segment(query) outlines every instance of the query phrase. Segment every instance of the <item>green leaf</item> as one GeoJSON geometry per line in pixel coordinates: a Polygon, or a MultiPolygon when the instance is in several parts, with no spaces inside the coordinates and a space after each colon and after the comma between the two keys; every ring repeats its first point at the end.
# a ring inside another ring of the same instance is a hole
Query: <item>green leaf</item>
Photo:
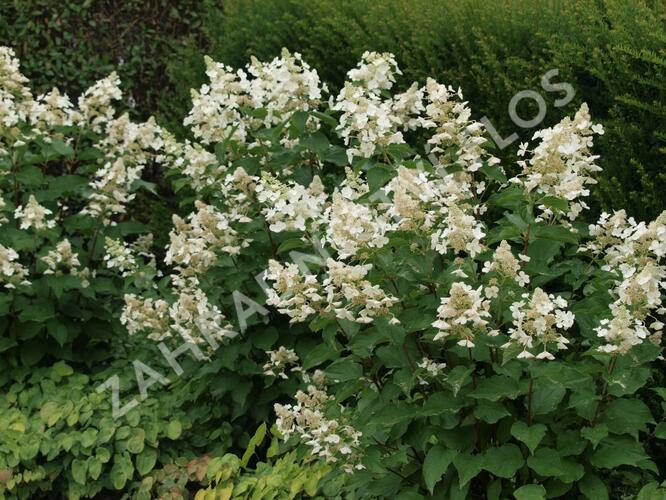
{"type": "Polygon", "coordinates": [[[660,422],[656,427],[654,433],[655,437],[659,439],[666,439],[666,422],[660,422]]]}
{"type": "Polygon", "coordinates": [[[144,449],[145,443],[145,431],[140,428],[135,428],[132,430],[132,434],[127,443],[127,449],[130,453],[135,454],[141,453],[144,449]]]}
{"type": "Polygon", "coordinates": [[[529,484],[521,487],[514,491],[513,496],[518,500],[546,500],[546,491],[544,487],[540,485],[534,484],[529,484]]]}
{"type": "Polygon", "coordinates": [[[88,459],[88,473],[90,477],[94,480],[96,480],[100,477],[102,470],[103,465],[100,459],[96,457],[92,457],[88,459]]]}
{"type": "Polygon", "coordinates": [[[629,437],[619,436],[617,437],[609,437],[604,439],[597,450],[591,458],[591,463],[597,467],[612,469],[621,465],[625,465],[638,466],[640,462],[648,458],[641,444],[629,437]]]}
{"type": "Polygon", "coordinates": [[[53,139],[50,144],[53,149],[54,150],[61,155],[69,157],[74,155],[74,150],[70,145],[59,139],[53,139]]]}
{"type": "Polygon", "coordinates": [[[510,415],[509,411],[505,407],[505,406],[498,402],[485,401],[481,401],[474,410],[474,416],[485,422],[491,423],[495,423],[503,417],[510,415]]]}
{"type": "Polygon", "coordinates": [[[526,445],[532,455],[545,435],[547,430],[546,426],[542,424],[534,424],[529,426],[524,422],[520,421],[516,421],[511,428],[511,435],[526,445]]]}
{"type": "Polygon", "coordinates": [[[241,459],[241,467],[246,467],[250,459],[254,453],[257,446],[260,445],[266,435],[267,427],[265,423],[262,423],[256,431],[254,435],[250,440],[246,449],[241,459]]]}
{"type": "Polygon", "coordinates": [[[562,226],[542,225],[532,227],[531,235],[535,237],[555,240],[565,242],[563,243],[577,244],[579,239],[578,235],[574,233],[569,229],[562,226]]]}
{"type": "Polygon", "coordinates": [[[72,462],[72,476],[75,481],[80,484],[85,485],[86,483],[86,477],[88,469],[88,462],[80,459],[74,459],[72,462]]]}
{"type": "Polygon", "coordinates": [[[606,424],[610,432],[616,434],[628,433],[637,438],[639,431],[647,431],[647,423],[655,423],[648,407],[641,401],[637,399],[617,399],[608,403],[599,422],[606,424]]]}
{"type": "Polygon", "coordinates": [[[590,500],[608,500],[609,497],[607,488],[603,481],[594,473],[588,472],[577,484],[580,491],[584,496],[590,500]]]}
{"type": "Polygon", "coordinates": [[[483,380],[477,385],[477,389],[474,390],[468,395],[477,399],[485,399],[491,401],[497,401],[506,397],[510,399],[514,399],[520,394],[520,390],[516,381],[508,376],[501,375],[497,375],[483,380]]]}
{"type": "Polygon", "coordinates": [[[136,468],[140,475],[144,476],[150,472],[154,467],[156,463],[157,459],[157,450],[153,448],[145,448],[136,458],[136,468]]]}
{"type": "Polygon", "coordinates": [[[166,430],[166,434],[169,439],[174,440],[178,439],[181,435],[182,431],[182,423],[178,420],[175,419],[170,421],[168,425],[166,430]]]}
{"type": "Polygon", "coordinates": [[[454,458],[457,454],[456,450],[447,449],[440,445],[434,445],[428,452],[424,461],[423,468],[423,475],[426,486],[432,495],[435,484],[439,481],[444,474],[454,458]]]}
{"type": "Polygon", "coordinates": [[[4,338],[0,338],[0,353],[1,353],[10,349],[18,345],[16,341],[14,339],[4,338]]]}
{"type": "Polygon", "coordinates": [[[519,447],[513,444],[506,444],[498,448],[490,448],[485,452],[483,460],[483,468],[487,470],[498,477],[509,478],[513,477],[518,470],[523,466],[524,460],[519,447]]]}
{"type": "Polygon", "coordinates": [[[458,473],[460,487],[463,487],[473,478],[477,476],[482,469],[484,460],[482,455],[474,455],[467,453],[458,453],[453,461],[455,467],[458,473]]]}
{"type": "Polygon", "coordinates": [[[540,475],[543,476],[558,476],[564,473],[559,453],[555,450],[551,448],[539,448],[532,456],[528,457],[527,462],[529,467],[540,475]]]}
{"type": "Polygon", "coordinates": [[[600,441],[605,438],[608,434],[608,427],[604,424],[598,424],[593,427],[585,427],[581,429],[582,436],[592,443],[593,448],[596,448],[600,441]]]}

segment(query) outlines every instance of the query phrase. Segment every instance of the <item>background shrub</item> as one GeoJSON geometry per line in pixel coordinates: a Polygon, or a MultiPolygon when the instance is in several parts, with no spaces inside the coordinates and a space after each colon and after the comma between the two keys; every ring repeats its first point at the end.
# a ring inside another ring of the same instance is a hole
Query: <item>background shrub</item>
{"type": "Polygon", "coordinates": [[[148,0],[63,2],[54,0],[14,1],[6,0],[0,10],[0,39],[13,46],[22,64],[22,71],[31,81],[36,93],[47,92],[55,85],[74,98],[96,81],[113,71],[117,71],[123,83],[124,98],[123,105],[136,110],[143,119],[149,114],[161,114],[164,121],[179,115],[170,114],[169,96],[173,91],[172,83],[165,73],[166,63],[171,59],[176,48],[183,45],[188,36],[197,36],[201,27],[200,2],[193,0],[148,0]]]}
{"type": "MultiPolygon", "coordinates": [[[[548,105],[545,127],[578,109],[581,102],[587,101],[594,116],[606,127],[606,135],[597,142],[604,174],[595,196],[597,204],[603,208],[622,207],[641,219],[654,218],[663,208],[666,196],[659,186],[665,179],[663,171],[666,137],[664,130],[666,87],[665,13],[662,2],[609,0],[576,2],[513,0],[434,2],[430,0],[346,1],[331,2],[326,0],[265,2],[254,0],[230,0],[223,3],[209,0],[203,26],[209,55],[214,59],[239,68],[252,54],[263,60],[277,56],[282,46],[300,53],[334,89],[340,86],[352,64],[365,50],[392,51],[404,72],[404,81],[423,80],[428,76],[462,88],[477,118],[486,115],[503,137],[517,131],[523,140],[529,138],[534,130],[521,130],[512,123],[506,109],[511,98],[520,89],[540,90],[548,105]],[[569,81],[576,91],[575,99],[564,108],[555,108],[552,102],[563,94],[542,92],[540,77],[553,67],[560,71],[555,81],[569,81]]],[[[196,45],[191,45],[170,63],[169,71],[183,103],[187,103],[188,91],[203,82],[203,60],[196,45]]],[[[535,116],[535,108],[517,109],[525,117],[535,116]]]]}

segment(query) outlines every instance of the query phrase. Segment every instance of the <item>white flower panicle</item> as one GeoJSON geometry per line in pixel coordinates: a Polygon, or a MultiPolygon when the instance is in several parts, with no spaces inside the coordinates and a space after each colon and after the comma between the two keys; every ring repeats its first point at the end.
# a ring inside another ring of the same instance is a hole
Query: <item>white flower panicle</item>
{"type": "Polygon", "coordinates": [[[364,250],[381,248],[389,242],[386,234],[391,228],[391,224],[381,215],[376,210],[365,204],[356,203],[347,199],[339,192],[335,192],[330,207],[326,209],[324,216],[326,220],[326,241],[337,251],[340,258],[355,257],[364,250]]]}
{"type": "Polygon", "coordinates": [[[251,241],[240,236],[238,232],[231,226],[231,222],[226,215],[215,208],[200,201],[195,201],[195,207],[198,211],[191,213],[185,221],[177,215],[173,215],[174,228],[169,234],[170,240],[165,259],[165,263],[176,266],[180,272],[186,275],[199,274],[203,273],[215,263],[219,252],[235,255],[239,254],[241,249],[247,247],[251,241]]]}
{"type": "Polygon", "coordinates": [[[19,206],[14,213],[14,217],[20,221],[20,229],[28,229],[32,228],[39,230],[51,228],[55,227],[56,220],[47,218],[54,213],[38,203],[34,195],[30,195],[27,203],[22,207],[19,206]]]}
{"type": "Polygon", "coordinates": [[[269,267],[265,274],[265,279],[273,282],[273,289],[267,289],[268,298],[266,303],[277,308],[280,313],[288,315],[292,322],[303,322],[314,314],[333,314],[336,318],[361,323],[371,323],[376,316],[390,316],[390,308],[399,300],[383,292],[381,288],[365,279],[372,265],[352,266],[329,258],[326,262],[328,275],[320,282],[315,275],[302,273],[296,264],[285,265],[273,260],[269,261],[269,267]]]}
{"type": "Polygon", "coordinates": [[[109,76],[96,82],[93,86],[86,90],[78,100],[79,123],[88,125],[96,132],[101,132],[103,126],[112,119],[115,113],[112,102],[122,99],[122,93],[120,89],[120,80],[116,73],[112,72],[109,76]]]}
{"type": "MultiPolygon", "coordinates": [[[[566,199],[569,203],[569,210],[566,214],[570,220],[575,220],[580,212],[588,207],[581,198],[589,195],[588,186],[597,182],[591,175],[602,170],[595,162],[598,157],[589,153],[593,143],[592,135],[603,134],[603,126],[594,125],[591,121],[587,104],[583,103],[573,119],[567,117],[553,127],[540,130],[534,134],[533,139],[540,139],[540,142],[531,153],[531,159],[517,162],[523,169],[522,174],[510,180],[521,185],[526,191],[566,199]]],[[[542,206],[543,216],[553,213],[551,209],[542,206]]],[[[520,152],[527,151],[524,146],[520,152]]]]}
{"type": "Polygon", "coordinates": [[[193,107],[183,123],[191,127],[194,136],[204,144],[219,143],[230,139],[239,143],[245,143],[250,130],[263,126],[270,127],[288,119],[297,111],[307,111],[318,107],[324,87],[320,83],[317,72],[308,66],[297,53],[292,54],[283,49],[282,56],[268,63],[262,63],[255,59],[247,66],[247,71],[241,70],[236,71],[207,57],[205,59],[210,84],[203,85],[199,91],[192,91],[193,107]],[[246,109],[254,110],[262,109],[267,112],[263,119],[247,113],[246,109]]]}
{"type": "Polygon", "coordinates": [[[575,319],[574,314],[565,310],[568,304],[565,299],[547,293],[540,288],[536,288],[533,293],[524,293],[521,300],[514,302],[510,307],[513,319],[513,325],[509,330],[510,340],[501,347],[508,348],[515,344],[523,348],[517,358],[524,359],[529,359],[533,358],[551,360],[555,359],[549,348],[557,350],[567,349],[570,340],[563,335],[563,331],[572,327],[575,319]]]}
{"type": "MultiPolygon", "coordinates": [[[[430,379],[437,379],[442,377],[444,369],[447,367],[446,363],[439,363],[427,357],[423,357],[421,361],[417,364],[418,368],[423,369],[423,376],[424,376],[430,379]]],[[[422,385],[428,385],[429,382],[425,379],[419,375],[419,383],[422,385]]]]}
{"type": "Polygon", "coordinates": [[[53,88],[49,93],[38,96],[32,104],[29,114],[29,121],[34,125],[40,129],[45,129],[60,126],[71,126],[75,118],[75,111],[72,103],[66,94],[61,94],[57,88],[53,88]]]}
{"type": "Polygon", "coordinates": [[[18,262],[19,255],[14,249],[6,247],[0,244],[0,281],[4,286],[6,288],[14,288],[18,285],[29,285],[30,283],[27,278],[29,274],[28,269],[18,262]]]}
{"type": "Polygon", "coordinates": [[[325,302],[325,296],[321,285],[315,275],[301,273],[297,265],[292,263],[283,264],[271,259],[264,277],[266,280],[273,281],[272,289],[266,289],[267,297],[266,304],[277,308],[280,313],[291,317],[290,323],[304,322],[312,315],[322,310],[325,302]]]}
{"type": "Polygon", "coordinates": [[[88,268],[79,269],[81,265],[77,253],[73,252],[71,244],[68,239],[65,238],[57,244],[55,248],[51,250],[45,255],[41,257],[41,261],[47,265],[47,269],[44,272],[45,275],[63,275],[66,270],[72,275],[80,278],[83,287],[89,286],[89,280],[90,272],[88,268]]]}
{"type": "Polygon", "coordinates": [[[308,188],[292,181],[287,184],[280,182],[274,175],[264,174],[256,189],[257,200],[265,206],[262,211],[270,230],[277,233],[285,231],[299,231],[304,232],[318,227],[321,223],[327,197],[319,176],[315,176],[308,188]]]}
{"type": "Polygon", "coordinates": [[[195,278],[182,278],[174,277],[176,299],[170,304],[164,300],[142,297],[131,294],[125,295],[125,305],[121,317],[121,323],[126,326],[130,335],[140,332],[147,333],[148,338],[156,341],[160,341],[177,335],[186,342],[199,345],[206,344],[210,347],[216,342],[222,341],[235,335],[231,327],[217,306],[210,303],[206,295],[195,278]]]}
{"type": "Polygon", "coordinates": [[[103,260],[108,269],[115,269],[119,271],[123,277],[128,276],[138,269],[139,263],[132,249],[128,244],[121,240],[117,240],[107,237],[105,239],[105,245],[106,251],[103,260]]]}
{"type": "Polygon", "coordinates": [[[395,74],[401,74],[392,54],[380,54],[373,52],[365,52],[357,68],[348,72],[348,80],[335,101],[331,101],[331,109],[342,112],[338,128],[346,144],[351,146],[346,150],[349,162],[356,156],[369,158],[380,148],[393,144],[404,144],[403,131],[417,128],[420,123],[418,116],[423,110],[423,92],[415,83],[406,92],[385,99],[380,93],[390,90],[395,80],[395,74]]]}
{"type": "Polygon", "coordinates": [[[530,257],[519,253],[517,259],[513,253],[510,246],[506,240],[502,240],[500,244],[494,252],[491,260],[485,262],[482,271],[484,273],[489,273],[494,272],[505,278],[512,279],[516,281],[521,287],[525,287],[530,281],[529,277],[525,272],[521,270],[521,262],[529,262],[530,257]]]}
{"type": "Polygon", "coordinates": [[[474,341],[476,334],[487,332],[488,318],[490,318],[490,301],[482,299],[482,287],[475,289],[463,282],[456,282],[452,284],[448,296],[441,298],[441,304],[437,310],[437,320],[431,324],[438,330],[434,338],[435,341],[444,340],[451,338],[457,340],[458,345],[470,348],[475,346],[474,341]]]}
{"type": "Polygon", "coordinates": [[[103,167],[96,172],[95,179],[89,184],[93,191],[90,196],[88,205],[80,212],[92,217],[101,219],[104,225],[113,225],[113,216],[126,213],[126,205],[135,198],[136,194],[131,192],[134,182],[139,179],[143,167],[139,165],[133,166],[126,164],[122,157],[115,160],[106,162],[103,167]]]}
{"type": "Polygon", "coordinates": [[[463,253],[468,253],[472,258],[483,251],[482,239],[485,237],[484,227],[481,221],[474,216],[471,210],[465,210],[458,205],[451,205],[444,210],[445,215],[442,221],[431,235],[431,245],[432,249],[439,253],[445,255],[451,248],[456,254],[463,253]]]}
{"type": "Polygon", "coordinates": [[[274,409],[277,417],[275,426],[286,441],[293,435],[298,436],[299,440],[310,447],[313,455],[322,458],[328,462],[339,464],[345,472],[350,473],[364,468],[360,461],[360,439],[363,434],[339,419],[332,419],[327,417],[327,405],[335,404],[333,396],[329,396],[325,391],[309,385],[306,392],[300,391],[295,395],[296,402],[292,404],[275,404],[274,409]]]}
{"type": "Polygon", "coordinates": [[[273,377],[277,377],[288,380],[287,369],[290,373],[297,372],[303,371],[299,364],[300,359],[294,350],[281,346],[276,350],[266,352],[270,359],[263,367],[264,375],[273,377]]]}
{"type": "Polygon", "coordinates": [[[609,307],[610,319],[603,320],[596,332],[607,343],[599,347],[600,351],[615,354],[625,354],[632,346],[641,344],[646,337],[656,344],[661,341],[663,324],[653,315],[666,313],[661,296],[666,288],[666,268],[661,263],[666,251],[666,211],[651,223],[637,222],[622,210],[611,215],[603,212],[597,224],[590,226],[590,233],[594,238],[579,250],[588,251],[604,260],[602,269],[616,273],[619,277],[614,288],[610,292],[615,301],[609,307]]]}
{"type": "Polygon", "coordinates": [[[498,165],[500,160],[487,153],[481,146],[488,141],[483,136],[485,129],[481,123],[471,120],[471,112],[463,98],[461,90],[455,90],[450,86],[440,84],[430,77],[425,85],[425,98],[427,102],[425,109],[425,116],[422,120],[421,126],[433,130],[433,134],[427,143],[430,147],[429,153],[437,158],[438,165],[447,166],[454,163],[448,159],[447,149],[456,148],[455,163],[462,166],[465,172],[476,172],[486,164],[492,166],[498,165]]]}
{"type": "MultiPolygon", "coordinates": [[[[352,266],[329,258],[326,262],[327,270],[327,276],[323,282],[324,291],[326,295],[327,306],[324,312],[333,312],[338,319],[345,319],[359,323],[372,323],[375,317],[386,316],[391,316],[390,309],[399,301],[396,297],[386,294],[378,285],[374,285],[365,278],[373,266],[369,264],[352,266]]],[[[394,318],[390,318],[393,323],[398,321],[394,318]]]]}

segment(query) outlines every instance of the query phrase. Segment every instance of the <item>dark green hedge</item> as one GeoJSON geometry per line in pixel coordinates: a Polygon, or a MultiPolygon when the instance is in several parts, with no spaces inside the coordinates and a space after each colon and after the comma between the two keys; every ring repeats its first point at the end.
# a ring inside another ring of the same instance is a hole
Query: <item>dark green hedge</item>
{"type": "MultiPolygon", "coordinates": [[[[604,172],[596,195],[598,204],[605,208],[625,207],[638,218],[652,218],[666,207],[666,190],[661,188],[666,176],[662,170],[666,152],[666,8],[663,1],[615,0],[546,1],[520,0],[381,0],[279,0],[220,0],[209,1],[204,27],[211,57],[234,66],[243,66],[251,54],[263,59],[277,55],[282,46],[301,52],[325,80],[340,86],[348,69],[354,65],[364,50],[390,51],[395,53],[408,81],[432,77],[461,87],[479,117],[486,114],[503,137],[518,131],[524,140],[532,134],[513,125],[506,109],[511,98],[518,90],[533,89],[542,92],[549,108],[544,124],[551,125],[587,100],[595,119],[606,125],[607,134],[597,142],[604,172]],[[553,108],[553,101],[563,94],[544,92],[540,86],[541,75],[552,68],[560,71],[554,82],[568,81],[576,91],[575,99],[565,108],[553,108]]],[[[199,48],[192,45],[170,67],[172,79],[177,80],[181,107],[187,103],[187,88],[200,84],[203,77],[199,48]]],[[[534,116],[536,108],[529,109],[529,101],[517,110],[525,117],[534,116]]]]}
{"type": "Polygon", "coordinates": [[[116,69],[122,81],[125,108],[134,108],[134,114],[144,118],[152,114],[173,120],[183,110],[174,110],[170,105],[173,86],[165,71],[166,65],[186,43],[200,44],[202,2],[198,0],[0,0],[0,44],[13,46],[21,62],[22,71],[32,80],[32,88],[38,91],[48,91],[54,84],[74,98],[98,79],[116,69]]]}

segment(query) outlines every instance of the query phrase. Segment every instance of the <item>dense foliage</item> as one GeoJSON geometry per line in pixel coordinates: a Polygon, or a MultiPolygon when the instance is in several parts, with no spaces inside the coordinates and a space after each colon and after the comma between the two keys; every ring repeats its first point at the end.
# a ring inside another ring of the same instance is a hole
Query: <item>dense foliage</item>
{"type": "MultiPolygon", "coordinates": [[[[664,192],[659,186],[665,181],[661,166],[665,163],[666,139],[662,125],[666,117],[666,48],[666,10],[660,1],[588,0],[574,2],[518,0],[471,0],[438,2],[430,0],[349,1],[331,2],[325,0],[265,2],[254,0],[210,1],[203,29],[207,39],[206,53],[237,68],[252,55],[264,60],[278,55],[282,46],[299,51],[334,89],[341,88],[350,59],[358,59],[365,50],[393,52],[404,73],[403,82],[425,81],[429,76],[465,90],[466,98],[473,102],[475,118],[487,116],[503,138],[515,132],[524,140],[530,137],[535,130],[524,130],[514,124],[506,110],[513,95],[524,89],[539,91],[548,105],[543,126],[555,124],[565,113],[572,114],[585,101],[595,110],[595,118],[606,127],[606,134],[596,142],[604,172],[593,198],[604,209],[622,208],[643,221],[658,216],[666,201],[664,192]],[[560,71],[555,81],[570,83],[577,95],[564,109],[553,105],[563,94],[544,92],[539,82],[543,75],[554,68],[560,71]]],[[[203,64],[197,54],[201,48],[192,45],[170,68],[182,94],[203,82],[203,64]]],[[[525,99],[518,108],[519,116],[532,117],[538,113],[534,102],[525,99]]],[[[514,148],[510,148],[499,155],[510,161],[514,148]]]]}
{"type": "Polygon", "coordinates": [[[111,106],[122,97],[115,73],[99,81],[74,102],[56,90],[34,97],[12,51],[3,47],[0,57],[0,221],[0,282],[3,286],[0,355],[6,369],[0,376],[0,498],[87,497],[116,491],[142,498],[249,498],[322,497],[329,498],[554,498],[577,494],[595,500],[623,493],[658,496],[664,469],[666,389],[663,385],[662,333],[666,214],[644,224],[617,210],[590,224],[586,202],[600,172],[593,144],[606,130],[593,122],[587,105],[520,145],[516,166],[505,165],[488,150],[484,126],[475,120],[460,90],[432,79],[399,88],[400,69],[391,53],[366,52],[338,90],[329,90],[312,67],[286,49],[269,63],[254,59],[241,71],[206,58],[207,82],[192,93],[192,108],[184,120],[192,138],[181,142],[151,119],[137,124],[111,106]],[[141,177],[160,170],[175,199],[169,234],[152,236],[131,209],[141,193],[162,189],[141,177]]]}

